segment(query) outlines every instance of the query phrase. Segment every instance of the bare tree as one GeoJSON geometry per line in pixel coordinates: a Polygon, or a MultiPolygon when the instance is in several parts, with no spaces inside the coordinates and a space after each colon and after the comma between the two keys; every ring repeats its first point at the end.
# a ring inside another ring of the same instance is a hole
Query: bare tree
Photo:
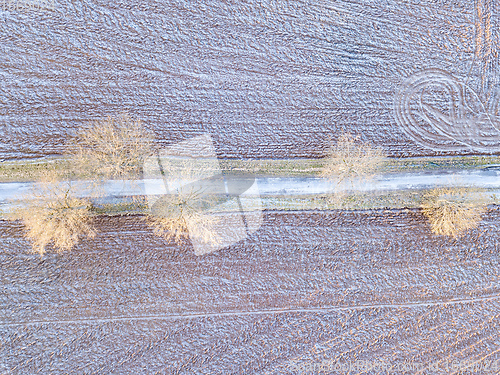
{"type": "Polygon", "coordinates": [[[337,207],[342,208],[345,202],[348,189],[353,187],[355,183],[357,183],[368,180],[374,177],[382,166],[386,159],[383,149],[373,147],[367,143],[360,142],[359,136],[355,137],[348,133],[343,133],[339,138],[336,144],[332,145],[328,151],[325,163],[320,175],[329,179],[335,184],[333,194],[327,195],[327,201],[337,207]]]}
{"type": "Polygon", "coordinates": [[[458,237],[464,234],[468,230],[472,229],[478,226],[483,214],[487,211],[487,200],[481,196],[478,192],[467,188],[436,188],[425,194],[421,205],[422,212],[428,219],[430,223],[432,232],[439,235],[444,235],[454,237],[458,237]]]}
{"type": "Polygon", "coordinates": [[[39,182],[35,183],[23,201],[23,205],[14,212],[14,218],[21,219],[26,228],[26,237],[33,243],[33,250],[43,255],[48,245],[52,244],[56,251],[68,250],[74,247],[83,236],[94,237],[96,232],[92,225],[92,218],[89,200],[79,198],[74,195],[74,187],[69,180],[63,182],[59,173],[52,170],[44,174],[39,182]]]}
{"type": "Polygon", "coordinates": [[[183,191],[168,195],[163,198],[155,208],[152,214],[146,217],[147,222],[153,229],[155,234],[163,237],[170,241],[181,243],[187,238],[192,237],[206,243],[217,244],[219,239],[213,228],[219,223],[219,219],[213,214],[208,214],[203,211],[203,206],[209,199],[204,198],[202,192],[191,191],[183,191]]]}
{"type": "Polygon", "coordinates": [[[367,143],[363,143],[359,141],[359,136],[355,137],[348,133],[344,133],[339,138],[336,144],[331,146],[328,152],[326,160],[321,176],[333,179],[339,183],[349,179],[358,178],[364,179],[373,178],[385,160],[385,155],[382,149],[373,147],[367,143]]]}
{"type": "Polygon", "coordinates": [[[79,131],[76,137],[68,147],[68,151],[73,168],[78,176],[101,180],[135,178],[141,175],[144,158],[152,153],[152,136],[143,126],[140,120],[134,121],[126,114],[122,114],[115,118],[110,117],[93,122],[79,131]]]}
{"type": "Polygon", "coordinates": [[[220,223],[220,219],[208,210],[217,203],[217,198],[213,191],[213,186],[209,186],[209,183],[199,183],[207,175],[213,175],[215,171],[213,162],[190,158],[180,158],[176,159],[161,159],[163,173],[168,181],[170,188],[169,193],[160,198],[152,207],[150,214],[146,216],[146,222],[153,228],[154,233],[176,243],[181,243],[189,237],[195,238],[202,242],[215,245],[219,243],[220,239],[215,228],[220,223]]]}

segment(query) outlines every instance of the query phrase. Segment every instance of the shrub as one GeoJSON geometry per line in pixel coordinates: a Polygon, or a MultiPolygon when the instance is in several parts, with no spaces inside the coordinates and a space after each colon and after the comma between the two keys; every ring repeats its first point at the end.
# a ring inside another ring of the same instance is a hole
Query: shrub
{"type": "Polygon", "coordinates": [[[468,230],[477,227],[483,214],[487,211],[487,203],[486,199],[480,198],[477,193],[466,188],[438,188],[432,190],[424,195],[421,206],[422,212],[428,219],[430,223],[432,232],[438,235],[444,235],[454,237],[459,237],[468,230]]]}

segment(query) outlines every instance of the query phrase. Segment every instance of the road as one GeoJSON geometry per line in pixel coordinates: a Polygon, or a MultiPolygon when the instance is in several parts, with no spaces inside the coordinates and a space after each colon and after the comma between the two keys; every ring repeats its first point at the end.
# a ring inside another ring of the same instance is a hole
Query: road
{"type": "MultiPolygon", "coordinates": [[[[370,180],[360,181],[344,184],[337,184],[324,178],[304,177],[268,177],[246,178],[230,176],[224,177],[226,188],[222,187],[221,194],[229,193],[235,195],[243,194],[253,185],[254,189],[250,190],[249,195],[256,194],[263,196],[284,196],[326,194],[335,191],[349,190],[361,192],[398,190],[407,189],[424,189],[439,186],[454,186],[458,185],[492,189],[499,189],[496,193],[500,192],[500,169],[478,169],[476,170],[429,172],[393,174],[382,175],[370,180]],[[228,189],[229,184],[232,188],[228,189]]],[[[111,200],[125,196],[150,195],[159,195],[165,193],[163,180],[157,179],[147,179],[149,180],[126,181],[109,181],[104,184],[105,195],[111,200]]],[[[22,198],[29,190],[33,183],[11,183],[0,183],[0,206],[6,206],[10,200],[22,198]]],[[[204,181],[198,184],[203,189],[204,181]]]]}

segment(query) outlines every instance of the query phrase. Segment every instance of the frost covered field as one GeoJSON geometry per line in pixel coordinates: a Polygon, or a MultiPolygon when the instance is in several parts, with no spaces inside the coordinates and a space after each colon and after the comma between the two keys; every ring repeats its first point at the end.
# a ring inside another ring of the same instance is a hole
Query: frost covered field
{"type": "MultiPolygon", "coordinates": [[[[500,374],[500,209],[492,203],[479,226],[458,239],[434,235],[419,209],[408,209],[263,211],[263,224],[244,239],[218,251],[196,257],[191,242],[178,246],[154,235],[139,215],[96,217],[97,236],[84,239],[70,251],[32,254],[21,222],[0,219],[0,374],[399,374],[500,374]],[[365,367],[333,370],[329,364],[361,364],[365,367]],[[404,365],[419,367],[404,371],[404,365]]],[[[290,165],[273,169],[284,180],[294,172],[293,159],[323,157],[329,140],[346,130],[383,149],[389,157],[428,156],[414,184],[425,182],[434,156],[500,154],[500,91],[499,46],[500,6],[494,0],[383,0],[143,1],[57,0],[53,6],[20,6],[20,0],[0,0],[0,159],[13,162],[59,155],[78,127],[92,120],[126,111],[153,132],[159,149],[200,135],[214,141],[213,159],[290,159],[290,165]]],[[[20,183],[8,176],[22,176],[24,182],[36,168],[3,163],[0,171],[11,171],[0,182],[20,183]]],[[[495,159],[488,159],[474,177],[497,188],[495,159]]],[[[294,191],[287,185],[279,192],[294,191]]]]}
{"type": "MultiPolygon", "coordinates": [[[[403,102],[407,92],[397,93],[407,79],[419,80],[419,72],[433,70],[424,76],[450,85],[467,84],[470,88],[466,104],[476,111],[481,110],[477,97],[496,115],[496,105],[492,101],[498,82],[498,14],[494,0],[459,1],[443,0],[408,1],[384,0],[272,1],[113,1],[59,0],[54,11],[0,11],[0,157],[10,159],[58,154],[66,138],[79,125],[95,118],[126,111],[145,122],[156,134],[161,145],[205,132],[214,136],[219,155],[223,157],[322,157],[326,139],[342,130],[352,131],[385,148],[393,156],[436,154],[450,141],[433,132],[429,136],[433,149],[423,148],[402,130],[408,103],[403,102]]],[[[447,110],[450,98],[460,99],[458,93],[442,91],[429,93],[426,101],[447,110]]],[[[464,138],[463,121],[452,133],[452,138],[464,138]]],[[[483,124],[486,133],[492,129],[483,124]]],[[[489,147],[499,147],[494,141],[489,147]]],[[[470,152],[469,146],[460,151],[470,152]]]]}
{"type": "MultiPolygon", "coordinates": [[[[75,249],[70,255],[47,253],[43,259],[25,253],[26,244],[17,225],[2,223],[2,287],[0,369],[5,373],[102,373],[131,374],[146,373],[191,374],[292,374],[292,363],[316,363],[324,360],[347,361],[385,361],[395,366],[406,361],[428,363],[499,358],[500,306],[498,300],[500,276],[499,210],[488,215],[477,230],[459,241],[436,238],[426,230],[422,217],[413,212],[266,213],[264,227],[250,238],[223,251],[196,258],[188,248],[174,248],[157,239],[134,218],[102,219],[103,234],[75,249]]],[[[426,368],[425,374],[449,373],[426,368]]]]}

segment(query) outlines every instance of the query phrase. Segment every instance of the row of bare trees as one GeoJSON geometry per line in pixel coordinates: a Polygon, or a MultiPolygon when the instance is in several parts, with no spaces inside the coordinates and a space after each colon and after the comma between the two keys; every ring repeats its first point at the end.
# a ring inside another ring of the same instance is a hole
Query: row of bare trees
{"type": "MultiPolygon", "coordinates": [[[[433,189],[424,193],[421,198],[420,207],[423,214],[429,221],[431,229],[434,234],[455,237],[460,237],[469,230],[477,227],[488,207],[488,199],[478,189],[462,187],[441,188],[433,189]]],[[[360,182],[369,180],[379,173],[387,159],[382,149],[374,147],[367,143],[361,142],[359,138],[347,133],[341,135],[336,143],[330,149],[321,176],[330,178],[336,186],[353,184],[353,181],[360,182]]],[[[338,202],[342,200],[347,189],[340,189],[330,197],[338,202]]]]}
{"type": "MultiPolygon", "coordinates": [[[[12,217],[22,220],[26,228],[26,235],[33,245],[33,249],[43,255],[50,244],[58,251],[68,250],[75,246],[83,236],[92,237],[97,233],[92,221],[96,211],[94,205],[96,200],[104,194],[102,187],[107,180],[134,179],[140,178],[145,159],[155,153],[152,134],[146,130],[140,121],[134,121],[126,113],[115,118],[111,117],[85,125],[66,146],[65,165],[47,169],[42,175],[12,217]]],[[[477,226],[489,203],[466,188],[437,188],[422,195],[421,208],[435,234],[457,237],[477,226]]],[[[218,243],[217,235],[213,230],[216,217],[204,214],[201,202],[208,197],[198,192],[176,192],[163,201],[161,213],[145,215],[146,222],[153,228],[155,234],[165,237],[169,241],[181,242],[188,237],[188,228],[193,228],[189,234],[207,242],[218,243]]],[[[342,199],[352,182],[367,180],[376,175],[387,160],[382,150],[361,142],[359,138],[346,133],[341,135],[329,150],[321,175],[332,180],[336,187],[344,184],[344,189],[338,189],[331,195],[332,199],[342,199]]]]}
{"type": "MultiPolygon", "coordinates": [[[[84,237],[93,238],[97,232],[93,223],[97,210],[95,205],[106,193],[103,187],[108,180],[133,180],[141,178],[144,161],[155,153],[152,134],[145,129],[141,121],[135,121],[125,113],[115,118],[110,117],[88,124],[79,130],[77,135],[67,144],[65,158],[66,163],[51,167],[44,171],[12,214],[11,218],[23,220],[26,230],[26,237],[33,243],[33,250],[43,255],[50,244],[57,252],[71,249],[84,237]]],[[[188,238],[188,227],[190,237],[196,237],[208,243],[216,244],[219,240],[213,228],[217,220],[215,216],[205,214],[198,203],[208,197],[198,191],[181,191],[169,195],[167,199],[163,199],[161,209],[146,215],[144,219],[157,235],[164,237],[169,241],[180,243],[188,238]]]]}

